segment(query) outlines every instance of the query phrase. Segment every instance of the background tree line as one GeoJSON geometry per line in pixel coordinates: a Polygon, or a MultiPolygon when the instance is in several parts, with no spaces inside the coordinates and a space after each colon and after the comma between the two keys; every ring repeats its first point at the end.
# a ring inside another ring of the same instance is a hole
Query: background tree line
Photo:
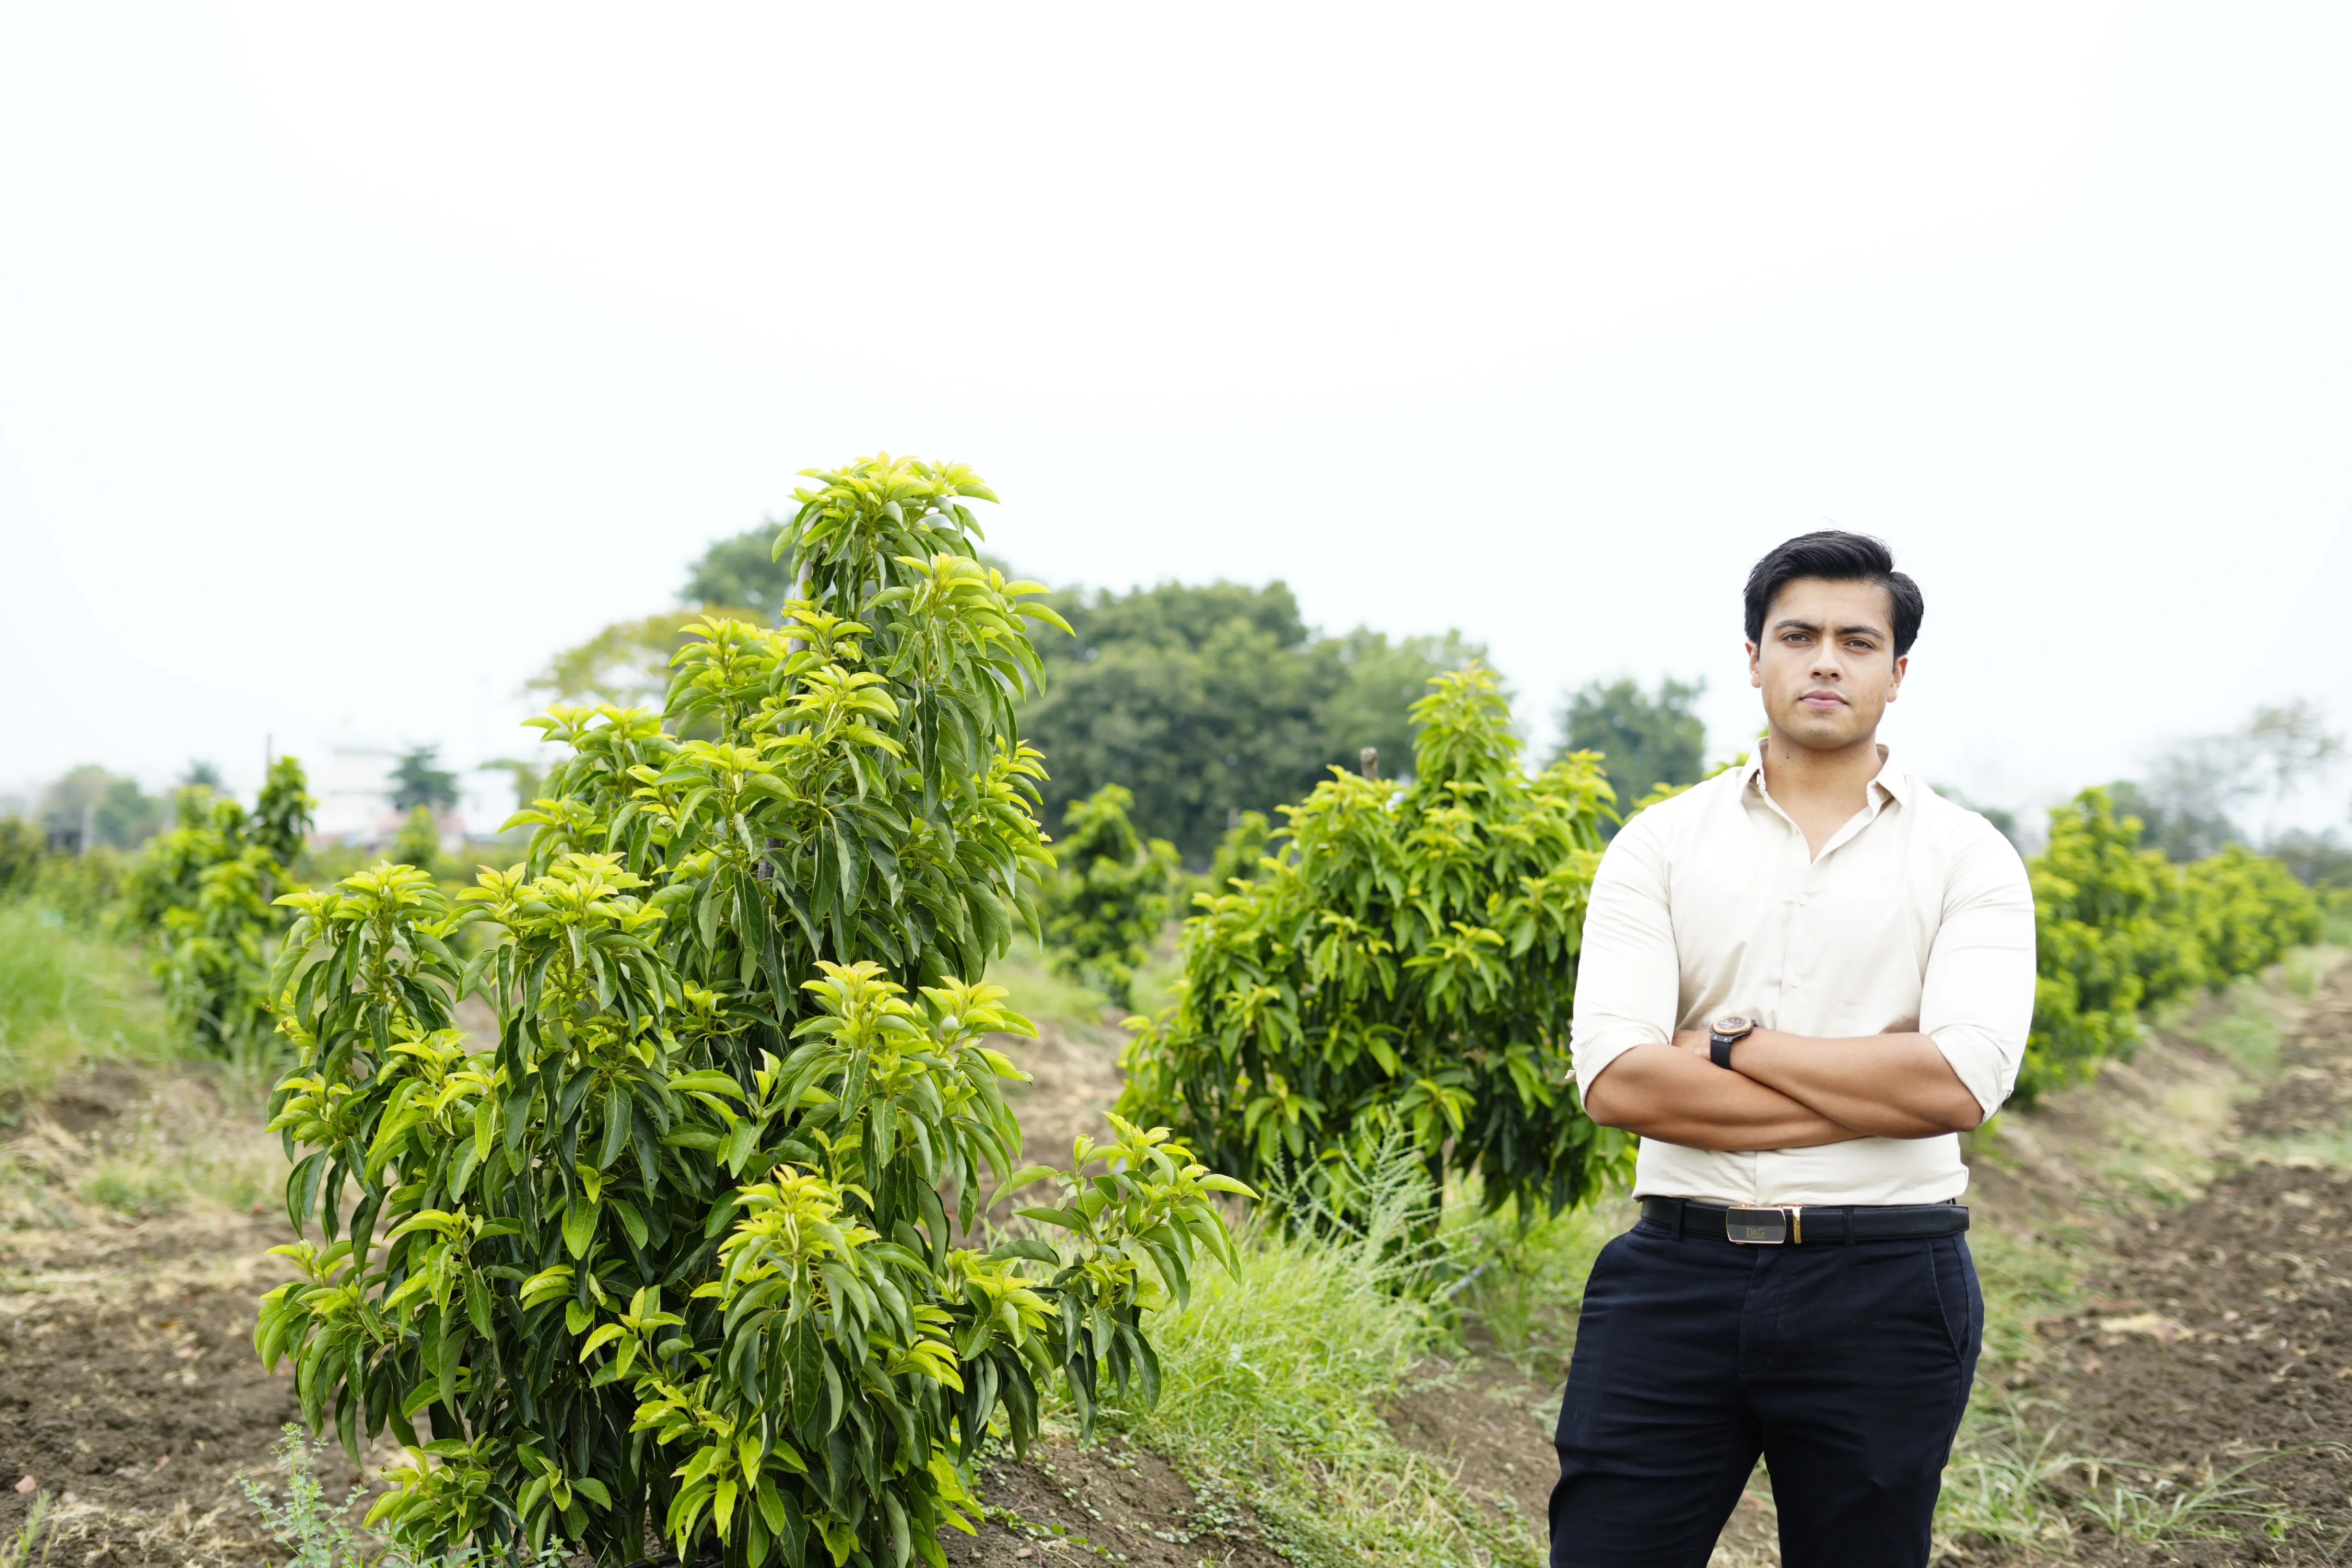
{"type": "MultiPolygon", "coordinates": [[[[1023,735],[1051,759],[1045,819],[1058,829],[1069,806],[1114,784],[1132,795],[1129,816],[1140,835],[1173,844],[1188,866],[1203,868],[1237,818],[1305,798],[1335,765],[1355,772],[1364,747],[1376,748],[1390,774],[1411,773],[1415,726],[1409,712],[1433,676],[1483,659],[1485,647],[1458,632],[1396,638],[1364,626],[1333,636],[1308,626],[1287,584],[1217,583],[1164,584],[1119,592],[1064,587],[1048,599],[1076,635],[1038,638],[1046,678],[1023,706],[1023,735]]],[[[1628,805],[1656,784],[1694,783],[1705,771],[1705,728],[1693,708],[1704,686],[1668,679],[1647,690],[1630,679],[1591,683],[1569,697],[1550,754],[1599,750],[1610,782],[1628,805]]],[[[530,687],[549,700],[657,703],[688,616],[676,609],[612,625],[552,658],[530,687]]],[[[793,563],[771,557],[774,528],[765,524],[714,543],[690,566],[679,595],[685,607],[771,620],[793,593],[793,563]]]]}

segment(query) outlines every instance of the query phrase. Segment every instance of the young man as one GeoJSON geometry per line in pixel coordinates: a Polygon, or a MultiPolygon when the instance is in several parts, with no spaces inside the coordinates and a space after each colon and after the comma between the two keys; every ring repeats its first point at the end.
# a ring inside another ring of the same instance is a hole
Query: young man
{"type": "Polygon", "coordinates": [[[1702,1568],[1760,1451],[1771,1476],[1785,1568],[1893,1568],[1928,1562],[1931,1510],[1977,1363],[1982,1308],[1957,1201],[1969,1182],[1956,1135],[1993,1113],[2012,1088],[2035,998],[2034,910],[2022,862],[1996,829],[1899,770],[1875,733],[1904,678],[1924,605],[1877,540],[1831,531],[1789,540],[1756,564],[1745,589],[1748,657],[1769,726],[1754,759],[1632,818],[1601,861],[1585,924],[1572,1032],[1575,1075],[1593,1120],[1639,1133],[1638,1224],[1602,1250],[1589,1282],[1557,1436],[1562,1472],[1550,1506],[1557,1568],[1702,1568]]]}

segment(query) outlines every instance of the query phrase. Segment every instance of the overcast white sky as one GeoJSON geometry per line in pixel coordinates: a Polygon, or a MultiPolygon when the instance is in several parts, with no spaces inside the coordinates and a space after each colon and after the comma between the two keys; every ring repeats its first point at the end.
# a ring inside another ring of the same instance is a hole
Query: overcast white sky
{"type": "MultiPolygon", "coordinates": [[[[2352,521],[2352,10],[2306,5],[1047,6],[120,5],[0,6],[0,790],[94,759],[158,782],[201,755],[249,788],[265,745],[317,752],[342,739],[439,741],[459,763],[518,749],[522,682],[554,647],[665,603],[703,544],[787,508],[794,469],[884,448],[971,461],[1004,496],[992,539],[1025,572],[1064,582],[1285,578],[1322,626],[1465,631],[1487,641],[1540,733],[1563,687],[1600,674],[1705,676],[1717,744],[1750,730],[1736,591],[1755,555],[1823,520],[1885,535],[1927,592],[1927,623],[1887,737],[1916,769],[1996,804],[2037,805],[2269,702],[2305,695],[2352,719],[2344,622],[2352,521]]],[[[2341,819],[2343,778],[2308,813],[2341,819]]]]}

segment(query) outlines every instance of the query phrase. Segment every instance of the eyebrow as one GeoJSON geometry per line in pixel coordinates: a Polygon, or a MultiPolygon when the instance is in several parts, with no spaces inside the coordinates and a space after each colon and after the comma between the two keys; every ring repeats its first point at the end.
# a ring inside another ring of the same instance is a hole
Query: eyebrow
{"type": "MultiPolygon", "coordinates": [[[[1838,626],[1835,630],[1838,636],[1865,635],[1882,638],[1889,635],[1885,629],[1874,624],[1859,623],[1838,626]]],[[[1775,622],[1771,629],[1776,632],[1786,629],[1791,629],[1817,635],[1823,629],[1819,624],[1790,617],[1775,622]]]]}

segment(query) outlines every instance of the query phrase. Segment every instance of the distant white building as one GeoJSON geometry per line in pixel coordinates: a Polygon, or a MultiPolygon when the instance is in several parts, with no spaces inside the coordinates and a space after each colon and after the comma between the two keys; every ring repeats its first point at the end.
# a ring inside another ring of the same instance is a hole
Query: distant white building
{"type": "MultiPolygon", "coordinates": [[[[330,749],[324,767],[312,773],[311,791],[318,802],[313,832],[320,839],[363,847],[389,845],[404,823],[405,814],[394,808],[394,772],[406,747],[352,741],[337,742],[330,749]]],[[[438,764],[457,773],[460,798],[457,810],[442,813],[437,820],[444,852],[457,853],[469,835],[486,837],[495,832],[511,812],[511,788],[503,773],[486,773],[445,762],[438,764]]]]}

